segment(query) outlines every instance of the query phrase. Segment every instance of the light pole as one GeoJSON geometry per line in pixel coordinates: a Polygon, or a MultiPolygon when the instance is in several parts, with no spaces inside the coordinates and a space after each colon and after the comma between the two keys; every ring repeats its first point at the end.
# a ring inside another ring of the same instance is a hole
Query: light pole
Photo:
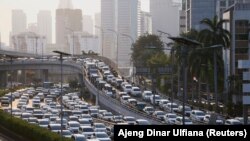
{"type": "MultiPolygon", "coordinates": [[[[172,47],[171,49],[163,49],[166,50],[170,50],[171,58],[171,69],[172,67],[171,76],[171,114],[173,111],[173,106],[174,98],[174,94],[173,89],[174,85],[173,82],[174,84],[173,70],[174,66],[173,68],[174,64],[174,50],[176,50],[172,47]]],[[[166,37],[171,37],[171,34],[168,33],[160,30],[156,30],[161,34],[164,34],[168,36],[166,37]]],[[[174,43],[166,43],[167,46],[170,46],[174,43]]]]}
{"type": "Polygon", "coordinates": [[[189,48],[192,47],[192,48],[197,46],[201,45],[200,43],[194,40],[189,39],[184,37],[167,37],[170,39],[179,44],[184,45],[181,47],[182,53],[182,64],[184,80],[184,89],[182,99],[183,100],[182,107],[183,107],[182,114],[183,118],[182,116],[182,122],[184,126],[185,124],[185,104],[187,92],[187,73],[188,69],[187,64],[187,57],[189,52],[189,48]]]}
{"type": "Polygon", "coordinates": [[[74,41],[75,43],[74,36],[74,30],[70,29],[72,28],[66,27],[65,28],[71,31],[73,36],[72,40],[73,39],[72,43],[73,41],[72,46],[72,56],[74,56],[74,41]]]}
{"type": "Polygon", "coordinates": [[[104,31],[102,27],[95,25],[95,28],[97,28],[101,30],[102,38],[102,46],[101,44],[102,48],[102,57],[103,55],[103,50],[104,46],[103,48],[104,36],[104,31]]]}
{"type": "Polygon", "coordinates": [[[118,63],[119,65],[118,60],[118,45],[119,33],[116,31],[112,29],[107,29],[107,30],[112,32],[116,34],[116,56],[117,70],[118,68],[118,63]]]}
{"type": "MultiPolygon", "coordinates": [[[[135,42],[133,38],[131,38],[133,37],[127,34],[121,33],[122,36],[124,36],[128,37],[131,41],[132,42],[131,45],[131,49],[132,49],[135,42]]],[[[134,71],[134,64],[132,60],[132,80],[133,84],[135,81],[134,78],[135,80],[134,71]]]]}
{"type": "Polygon", "coordinates": [[[211,46],[200,49],[196,49],[198,50],[209,49],[213,49],[213,54],[214,68],[214,91],[216,106],[216,113],[218,110],[218,95],[217,82],[218,84],[217,79],[217,59],[216,48],[224,48],[224,46],[220,44],[216,44],[216,45],[211,46]]]}
{"type": "Polygon", "coordinates": [[[62,87],[63,79],[63,74],[62,76],[63,70],[62,64],[63,62],[63,56],[67,56],[70,55],[70,54],[59,51],[52,51],[55,53],[60,55],[60,61],[61,65],[60,63],[61,67],[61,96],[60,100],[61,106],[61,115],[60,113],[61,117],[61,137],[62,135],[63,120],[63,108],[62,102],[63,90],[62,89],[63,85],[62,87]]]}

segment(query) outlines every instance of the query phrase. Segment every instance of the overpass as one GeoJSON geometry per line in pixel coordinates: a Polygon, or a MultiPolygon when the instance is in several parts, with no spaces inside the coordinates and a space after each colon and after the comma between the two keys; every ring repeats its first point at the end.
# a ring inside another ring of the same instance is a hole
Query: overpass
{"type": "MultiPolygon", "coordinates": [[[[1,86],[6,86],[10,78],[9,77],[8,72],[13,71],[13,81],[16,82],[20,82],[27,83],[33,79],[38,79],[42,81],[42,82],[45,81],[60,82],[61,66],[60,61],[51,61],[37,60],[33,59],[35,60],[17,60],[12,61],[12,63],[9,61],[4,61],[0,62],[0,75],[1,81],[0,79],[1,86]]],[[[71,79],[75,78],[81,81],[82,83],[82,75],[83,77],[81,66],[69,61],[64,61],[62,65],[63,65],[63,74],[64,82],[71,79]]]]}
{"type": "MultiPolygon", "coordinates": [[[[151,118],[145,116],[140,113],[138,113],[130,108],[120,104],[119,102],[112,99],[102,94],[98,95],[100,94],[98,93],[103,93],[99,91],[84,77],[83,72],[81,65],[77,64],[74,62],[68,61],[64,61],[63,64],[63,70],[64,78],[69,74],[70,74],[69,78],[72,78],[71,74],[77,74],[80,79],[80,82],[84,82],[87,87],[91,93],[92,94],[96,96],[99,95],[99,102],[102,105],[107,108],[109,108],[116,112],[116,113],[120,113],[127,116],[132,116],[139,119],[146,119],[150,121],[151,123],[156,124],[160,124],[160,122],[151,118]]],[[[11,62],[5,61],[0,62],[0,73],[0,77],[2,77],[1,75],[4,75],[8,82],[8,76],[7,71],[20,70],[42,70],[42,80],[46,81],[50,81],[49,79],[52,77],[58,76],[59,79],[60,73],[60,68],[61,66],[60,61],[48,61],[32,59],[30,60],[23,60],[15,61],[11,62]]],[[[113,67],[114,67],[115,64],[111,61],[107,59],[104,58],[104,62],[113,67]]],[[[93,56],[88,55],[84,57],[90,57],[98,59],[103,59],[103,57],[97,56],[91,57],[93,56]]],[[[24,74],[23,77],[26,77],[26,74],[24,74]]],[[[3,80],[5,79],[1,79],[1,81],[3,80]]]]}

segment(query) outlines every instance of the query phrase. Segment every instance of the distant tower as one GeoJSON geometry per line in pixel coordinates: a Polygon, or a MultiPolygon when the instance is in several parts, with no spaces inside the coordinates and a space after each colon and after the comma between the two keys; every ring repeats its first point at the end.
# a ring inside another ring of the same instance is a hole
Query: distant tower
{"type": "Polygon", "coordinates": [[[76,53],[75,46],[79,43],[75,44],[72,50],[71,51],[70,46],[67,45],[68,43],[67,39],[69,34],[70,36],[76,32],[82,32],[82,13],[81,9],[73,9],[72,1],[70,0],[60,0],[59,6],[57,10],[56,11],[56,41],[57,47],[61,50],[74,54],[76,53]]]}
{"type": "Polygon", "coordinates": [[[51,12],[49,11],[41,10],[43,11],[39,11],[39,13],[37,15],[37,22],[38,30],[38,34],[46,36],[47,42],[47,43],[51,44],[49,43],[52,43],[52,19],[51,12]]]}
{"type": "Polygon", "coordinates": [[[71,0],[60,0],[59,4],[58,9],[73,9],[73,5],[71,0]]]}
{"type": "Polygon", "coordinates": [[[26,30],[27,23],[26,14],[21,10],[16,9],[12,10],[12,35],[22,33],[20,32],[25,32],[26,30]]]}

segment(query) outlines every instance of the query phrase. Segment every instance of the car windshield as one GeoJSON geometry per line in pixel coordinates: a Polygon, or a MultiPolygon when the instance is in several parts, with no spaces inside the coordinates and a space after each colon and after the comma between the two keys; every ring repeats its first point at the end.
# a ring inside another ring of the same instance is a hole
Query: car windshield
{"type": "Polygon", "coordinates": [[[197,112],[196,115],[199,116],[204,116],[206,115],[202,112],[197,112]]]}
{"type": "Polygon", "coordinates": [[[91,128],[83,128],[83,132],[93,132],[95,131],[91,128]]]}
{"type": "Polygon", "coordinates": [[[140,89],[136,88],[135,87],[134,91],[140,91],[140,89]]]}
{"type": "Polygon", "coordinates": [[[147,111],[154,111],[154,109],[150,107],[151,108],[147,108],[147,111]]]}
{"type": "Polygon", "coordinates": [[[78,137],[74,140],[77,141],[86,141],[86,138],[84,137],[78,137]]]}
{"type": "Polygon", "coordinates": [[[80,124],[89,124],[91,123],[87,120],[80,120],[80,122],[79,120],[80,124]]]}
{"type": "Polygon", "coordinates": [[[157,115],[164,115],[166,113],[162,112],[158,112],[157,115]]]}
{"type": "Polygon", "coordinates": [[[56,126],[51,126],[51,129],[54,130],[60,130],[61,129],[60,125],[56,126]]]}
{"type": "Polygon", "coordinates": [[[114,116],[110,113],[106,113],[105,116],[114,116]]]}
{"type": "Polygon", "coordinates": [[[191,120],[187,118],[185,118],[185,122],[191,122],[191,120]]]}
{"type": "Polygon", "coordinates": [[[236,121],[232,121],[232,125],[242,125],[240,122],[236,121]]]}
{"type": "Polygon", "coordinates": [[[128,117],[130,118],[126,118],[126,121],[135,121],[135,119],[131,117],[132,118],[128,117]]]}
{"type": "Polygon", "coordinates": [[[74,124],[70,124],[70,127],[79,127],[81,125],[77,124],[73,123],[74,124]]]}
{"type": "Polygon", "coordinates": [[[133,87],[129,86],[126,86],[126,89],[131,89],[133,87]]]}
{"type": "Polygon", "coordinates": [[[99,124],[95,125],[96,128],[105,128],[105,125],[99,124]]]}
{"type": "Polygon", "coordinates": [[[97,136],[95,137],[100,138],[108,138],[108,135],[104,133],[99,133],[95,135],[97,136]]]}
{"type": "Polygon", "coordinates": [[[39,124],[42,125],[48,125],[49,123],[49,121],[40,121],[39,124]]]}
{"type": "Polygon", "coordinates": [[[64,131],[63,130],[62,135],[70,135],[73,134],[69,131],[64,131]]]}
{"type": "Polygon", "coordinates": [[[172,108],[178,108],[178,106],[174,104],[175,105],[171,105],[172,108]]]}
{"type": "Polygon", "coordinates": [[[170,115],[167,117],[172,118],[176,118],[176,115],[170,115]]]}

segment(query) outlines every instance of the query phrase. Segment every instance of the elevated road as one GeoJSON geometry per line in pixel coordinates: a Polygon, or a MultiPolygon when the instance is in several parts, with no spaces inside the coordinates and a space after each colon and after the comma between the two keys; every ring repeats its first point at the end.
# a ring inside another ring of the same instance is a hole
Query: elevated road
{"type": "MultiPolygon", "coordinates": [[[[153,124],[161,124],[161,122],[155,119],[153,119],[149,117],[145,114],[139,113],[131,108],[121,104],[121,103],[105,95],[90,83],[86,77],[83,77],[83,81],[84,81],[87,87],[92,94],[97,96],[98,92],[99,94],[99,102],[106,107],[109,108],[118,113],[120,113],[126,116],[132,116],[138,119],[145,119],[149,121],[153,124]]],[[[50,69],[54,67],[58,67],[54,69],[57,71],[59,70],[60,62],[58,61],[46,61],[36,60],[30,61],[24,60],[26,61],[14,62],[13,62],[12,66],[9,62],[1,63],[0,64],[0,70],[3,69],[1,70],[22,69],[50,69]]],[[[66,71],[68,66],[70,72],[71,72],[73,67],[76,71],[75,73],[83,73],[83,71],[82,67],[74,62],[65,62],[67,61],[63,62],[63,66],[65,71],[66,71]]]]}
{"type": "Polygon", "coordinates": [[[131,108],[127,107],[128,106],[123,105],[119,102],[105,95],[95,87],[84,77],[84,81],[86,86],[89,90],[90,92],[96,96],[98,95],[99,99],[99,103],[106,106],[107,107],[118,113],[123,114],[125,116],[132,116],[138,119],[145,119],[152,123],[153,124],[161,124],[161,122],[159,120],[153,119],[149,117],[145,114],[144,114],[137,112],[131,108]]]}

